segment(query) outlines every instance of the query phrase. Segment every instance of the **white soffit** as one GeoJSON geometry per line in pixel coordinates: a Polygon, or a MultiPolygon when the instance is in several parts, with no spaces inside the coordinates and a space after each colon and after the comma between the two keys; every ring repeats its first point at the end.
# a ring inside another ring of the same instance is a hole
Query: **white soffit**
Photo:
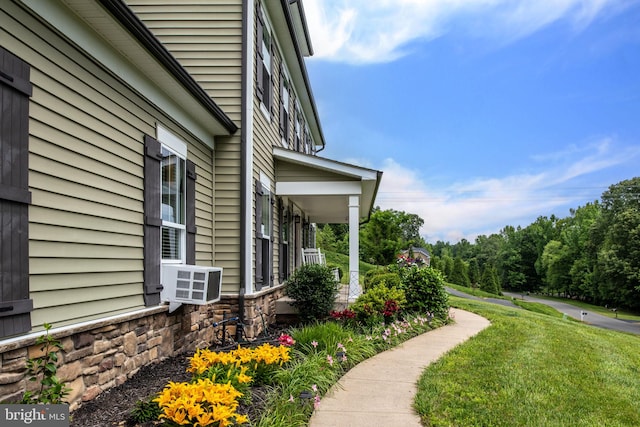
{"type": "Polygon", "coordinates": [[[362,193],[361,183],[357,181],[331,182],[324,181],[320,182],[276,182],[276,195],[285,195],[289,196],[304,195],[315,195],[319,196],[338,195],[358,195],[362,193]]]}

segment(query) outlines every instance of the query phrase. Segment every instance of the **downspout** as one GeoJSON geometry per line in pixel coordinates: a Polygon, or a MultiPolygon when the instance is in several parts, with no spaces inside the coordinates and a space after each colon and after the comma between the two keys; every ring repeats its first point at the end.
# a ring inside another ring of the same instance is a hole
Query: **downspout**
{"type": "MultiPolygon", "coordinates": [[[[253,29],[255,4],[253,0],[242,1],[243,7],[242,18],[241,101],[241,154],[240,177],[240,274],[238,316],[241,323],[245,324],[245,296],[247,289],[247,283],[251,284],[252,251],[248,241],[251,236],[249,232],[251,228],[251,211],[252,204],[251,181],[253,149],[252,145],[253,85],[253,29]]],[[[236,343],[242,340],[242,328],[236,328],[236,343]]]]}

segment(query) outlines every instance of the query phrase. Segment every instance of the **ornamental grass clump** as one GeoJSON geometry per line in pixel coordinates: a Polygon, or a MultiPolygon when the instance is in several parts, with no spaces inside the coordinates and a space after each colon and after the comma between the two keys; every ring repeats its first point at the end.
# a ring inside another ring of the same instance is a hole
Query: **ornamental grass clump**
{"type": "Polygon", "coordinates": [[[305,325],[291,331],[291,335],[295,340],[291,361],[283,369],[276,372],[273,379],[273,387],[264,409],[257,420],[251,420],[254,427],[285,427],[307,425],[313,410],[322,405],[322,397],[338,380],[344,373],[359,363],[410,338],[442,325],[442,321],[427,314],[422,315],[406,314],[403,321],[398,320],[387,326],[382,321],[370,328],[361,327],[353,328],[339,321],[335,321],[305,325]]]}

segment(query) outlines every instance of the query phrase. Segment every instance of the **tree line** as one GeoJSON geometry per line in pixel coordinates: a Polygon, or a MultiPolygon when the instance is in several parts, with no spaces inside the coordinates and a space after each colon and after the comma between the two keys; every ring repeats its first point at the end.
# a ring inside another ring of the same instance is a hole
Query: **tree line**
{"type": "MultiPolygon", "coordinates": [[[[504,226],[498,233],[478,236],[473,243],[465,239],[453,244],[441,241],[429,245],[418,233],[424,222],[419,216],[401,211],[375,209],[370,220],[360,228],[360,255],[362,260],[376,265],[387,265],[395,262],[400,251],[414,246],[426,248],[432,256],[431,265],[445,274],[448,282],[466,286],[478,287],[498,295],[502,289],[518,292],[540,292],[579,299],[601,305],[640,310],[640,176],[610,186],[602,195],[600,200],[570,210],[570,215],[564,218],[540,216],[527,227],[504,226]]],[[[318,245],[327,249],[348,254],[348,234],[347,225],[321,225],[318,234],[318,245]]]]}

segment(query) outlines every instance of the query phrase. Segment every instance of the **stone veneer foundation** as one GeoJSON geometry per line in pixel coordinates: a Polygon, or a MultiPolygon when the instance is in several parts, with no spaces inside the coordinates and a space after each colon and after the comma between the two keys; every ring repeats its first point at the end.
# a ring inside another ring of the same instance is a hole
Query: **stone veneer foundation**
{"type": "MultiPolygon", "coordinates": [[[[213,325],[226,317],[236,316],[238,312],[238,297],[223,296],[221,302],[207,306],[184,305],[170,315],[166,305],[79,326],[71,326],[57,330],[52,330],[51,335],[60,341],[63,348],[59,354],[59,363],[57,375],[72,390],[66,399],[72,411],[98,396],[101,392],[123,383],[130,378],[143,366],[160,362],[166,358],[215,345],[218,328],[213,325]]],[[[30,334],[27,338],[0,342],[0,403],[18,402],[25,390],[35,390],[39,383],[27,381],[26,373],[26,363],[28,359],[42,355],[40,345],[35,345],[38,334],[30,334]]],[[[256,337],[263,330],[263,324],[268,325],[275,322],[275,301],[283,295],[284,287],[277,287],[245,298],[245,335],[248,340],[256,337]]],[[[231,337],[235,336],[236,326],[230,322],[226,330],[231,337]]]]}

